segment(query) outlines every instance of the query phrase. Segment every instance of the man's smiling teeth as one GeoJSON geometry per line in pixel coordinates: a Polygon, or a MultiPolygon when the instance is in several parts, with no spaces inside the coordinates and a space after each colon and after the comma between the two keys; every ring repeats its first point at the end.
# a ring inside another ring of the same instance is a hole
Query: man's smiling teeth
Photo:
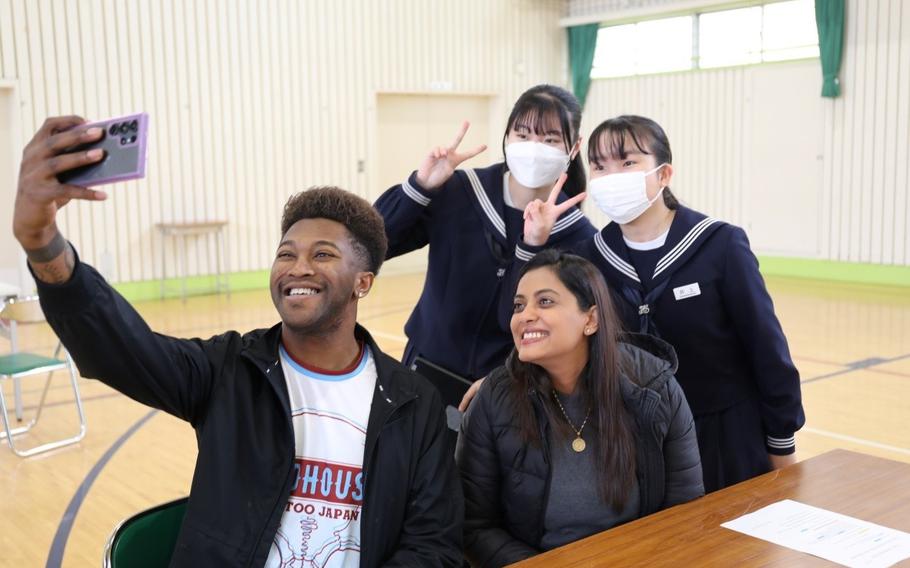
{"type": "Polygon", "coordinates": [[[548,335],[544,332],[526,332],[522,335],[523,339],[533,339],[542,338],[548,335]]]}
{"type": "Polygon", "coordinates": [[[290,290],[288,295],[292,296],[299,295],[314,295],[318,294],[318,290],[310,288],[294,288],[290,290]]]}

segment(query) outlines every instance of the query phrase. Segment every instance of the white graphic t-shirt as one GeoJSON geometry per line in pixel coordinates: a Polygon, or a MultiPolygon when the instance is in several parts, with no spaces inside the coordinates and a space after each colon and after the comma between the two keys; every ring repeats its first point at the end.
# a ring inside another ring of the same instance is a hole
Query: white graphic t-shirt
{"type": "Polygon", "coordinates": [[[360,356],[349,368],[340,372],[332,372],[306,367],[295,361],[281,346],[280,355],[289,394],[296,443],[295,468],[296,478],[266,563],[266,567],[333,567],[357,567],[360,560],[360,517],[364,488],[362,471],[367,425],[377,374],[375,363],[369,348],[362,346],[360,356]]]}

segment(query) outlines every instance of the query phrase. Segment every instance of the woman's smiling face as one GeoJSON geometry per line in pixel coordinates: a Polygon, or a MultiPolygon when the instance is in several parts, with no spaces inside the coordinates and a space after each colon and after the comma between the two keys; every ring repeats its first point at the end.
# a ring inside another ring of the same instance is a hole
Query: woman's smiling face
{"type": "Polygon", "coordinates": [[[514,300],[514,309],[511,321],[511,331],[519,359],[524,362],[534,363],[546,367],[550,363],[566,357],[581,357],[586,360],[588,355],[588,341],[585,330],[592,325],[592,310],[582,310],[575,296],[561,281],[554,270],[547,266],[529,271],[519,282],[514,300]]]}

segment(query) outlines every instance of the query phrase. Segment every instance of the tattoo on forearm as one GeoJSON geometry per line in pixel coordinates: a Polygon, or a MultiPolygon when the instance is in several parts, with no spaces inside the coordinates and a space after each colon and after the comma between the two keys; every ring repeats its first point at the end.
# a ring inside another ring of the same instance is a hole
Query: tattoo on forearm
{"type": "Polygon", "coordinates": [[[67,242],[58,230],[52,240],[46,245],[42,247],[34,249],[25,249],[28,260],[34,263],[47,263],[57,258],[67,247],[67,242]]]}
{"type": "Polygon", "coordinates": [[[30,254],[26,251],[35,276],[41,281],[52,284],[58,284],[63,283],[69,280],[73,272],[75,265],[75,255],[71,246],[58,233],[53,242],[42,249],[47,249],[55,241],[59,238],[63,244],[62,254],[58,253],[49,261],[41,262],[33,260],[30,254]]]}

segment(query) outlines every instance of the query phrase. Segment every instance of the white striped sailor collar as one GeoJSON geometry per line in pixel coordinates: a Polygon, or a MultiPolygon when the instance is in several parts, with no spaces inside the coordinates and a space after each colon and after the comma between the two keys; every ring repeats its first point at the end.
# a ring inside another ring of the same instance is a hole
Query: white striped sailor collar
{"type": "MultiPolygon", "coordinates": [[[[464,176],[467,182],[465,186],[469,193],[473,195],[473,200],[484,223],[490,227],[492,234],[504,244],[508,244],[504,214],[506,206],[504,202],[502,183],[505,167],[504,163],[484,168],[459,170],[464,176]]],[[[550,234],[554,235],[568,228],[585,217],[579,208],[573,207],[560,216],[550,234]]],[[[560,203],[569,198],[562,192],[556,202],[560,203]]]]}
{"type": "MultiPolygon", "coordinates": [[[[653,284],[670,277],[676,268],[683,265],[700,247],[714,231],[726,223],[685,207],[681,206],[677,210],[664,246],[667,251],[657,262],[652,279],[653,284]]],[[[601,256],[619,275],[636,283],[637,287],[642,288],[641,280],[631,260],[629,250],[623,239],[620,227],[615,223],[608,223],[594,238],[596,248],[601,256]]]]}

